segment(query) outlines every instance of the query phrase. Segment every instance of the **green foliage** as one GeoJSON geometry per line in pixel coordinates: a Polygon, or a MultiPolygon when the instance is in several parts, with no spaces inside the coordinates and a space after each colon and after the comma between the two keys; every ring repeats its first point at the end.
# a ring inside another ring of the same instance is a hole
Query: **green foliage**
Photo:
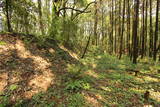
{"type": "Polygon", "coordinates": [[[36,21],[35,23],[36,17],[34,14],[35,14],[37,10],[35,4],[30,0],[19,0],[17,1],[12,1],[12,15],[13,13],[12,18],[12,23],[16,25],[17,25],[18,22],[18,26],[12,26],[16,32],[19,31],[19,32],[32,33],[30,32],[36,33],[33,30],[35,29],[36,21]]]}
{"type": "Polygon", "coordinates": [[[65,90],[69,90],[71,92],[76,92],[81,90],[82,89],[82,85],[83,81],[76,80],[78,81],[70,81],[66,83],[66,87],[65,90]]]}
{"type": "Polygon", "coordinates": [[[6,96],[0,96],[0,107],[6,107],[9,103],[9,96],[5,95],[6,96]]]}
{"type": "Polygon", "coordinates": [[[18,87],[18,85],[14,84],[12,85],[8,88],[12,91],[16,90],[18,87]]]}
{"type": "MultiPolygon", "coordinates": [[[[61,40],[61,36],[60,35],[62,27],[61,24],[62,26],[61,22],[62,24],[62,19],[55,15],[53,15],[51,25],[49,29],[49,31],[47,37],[49,38],[53,38],[57,40],[61,40]]],[[[53,11],[53,13],[54,13],[54,12],[53,11]]],[[[45,35],[44,34],[44,36],[45,36],[45,35]]]]}
{"type": "Polygon", "coordinates": [[[47,99],[48,95],[47,97],[45,93],[40,93],[36,94],[36,95],[32,97],[32,100],[31,105],[33,105],[41,107],[53,107],[56,103],[52,100],[53,101],[48,101],[47,99]]]}
{"type": "Polygon", "coordinates": [[[64,85],[66,86],[65,90],[67,90],[71,92],[75,92],[80,91],[83,89],[88,90],[86,89],[90,89],[90,84],[88,83],[92,81],[91,80],[89,77],[85,76],[83,70],[85,69],[82,69],[82,65],[78,65],[72,64],[73,65],[68,65],[67,71],[68,69],[68,74],[66,76],[67,81],[69,81],[64,85]]]}
{"type": "Polygon", "coordinates": [[[66,83],[65,91],[66,90],[67,90],[71,92],[77,92],[82,90],[82,89],[86,90],[90,89],[91,85],[90,87],[90,84],[82,80],[77,80],[73,81],[70,81],[66,83]]]}
{"type": "Polygon", "coordinates": [[[68,74],[66,76],[68,79],[69,80],[76,80],[79,79],[77,80],[81,79],[84,72],[83,73],[82,65],[70,64],[69,64],[67,68],[68,74]],[[68,77],[69,77],[70,78],[68,78],[68,77]]]}
{"type": "Polygon", "coordinates": [[[0,41],[0,45],[6,45],[6,42],[2,41],[0,41]]]}
{"type": "Polygon", "coordinates": [[[85,101],[83,95],[79,94],[81,93],[78,93],[74,94],[68,97],[70,98],[67,99],[69,104],[66,106],[71,107],[84,107],[85,103],[85,101]]]}

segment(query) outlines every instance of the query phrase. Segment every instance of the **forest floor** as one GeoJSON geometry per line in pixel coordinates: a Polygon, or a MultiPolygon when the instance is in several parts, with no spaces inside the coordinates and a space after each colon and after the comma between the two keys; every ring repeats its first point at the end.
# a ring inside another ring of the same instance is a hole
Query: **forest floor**
{"type": "Polygon", "coordinates": [[[8,34],[4,35],[0,35],[0,107],[12,106],[17,107],[83,107],[142,107],[145,105],[149,105],[156,106],[160,105],[160,62],[156,63],[146,58],[139,60],[137,65],[132,64],[126,56],[122,60],[118,60],[116,56],[112,56],[107,54],[103,54],[96,50],[91,53],[89,52],[84,59],[79,59],[76,54],[70,51],[64,47],[57,44],[53,41],[47,42],[46,46],[40,45],[33,39],[22,36],[13,36],[8,34]],[[144,98],[144,93],[149,90],[149,98],[148,100],[144,98]],[[136,70],[139,71],[136,77],[132,70],[136,70]]]}

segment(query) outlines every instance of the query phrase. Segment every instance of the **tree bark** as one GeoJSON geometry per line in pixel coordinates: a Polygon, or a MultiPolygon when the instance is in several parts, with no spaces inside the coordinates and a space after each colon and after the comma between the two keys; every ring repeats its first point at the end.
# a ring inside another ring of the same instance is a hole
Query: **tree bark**
{"type": "Polygon", "coordinates": [[[6,12],[7,24],[8,32],[12,32],[11,24],[10,19],[10,15],[9,12],[10,14],[9,10],[11,10],[9,8],[11,4],[10,5],[11,1],[10,0],[6,0],[5,9],[6,7],[6,12]]]}
{"type": "Polygon", "coordinates": [[[117,11],[116,0],[115,1],[115,23],[114,21],[115,25],[115,39],[114,50],[116,55],[117,51],[117,24],[116,26],[117,22],[117,19],[116,14],[117,16],[117,11]]]}
{"type": "Polygon", "coordinates": [[[141,57],[142,59],[144,55],[145,41],[145,21],[144,10],[145,0],[143,0],[142,9],[142,33],[141,37],[143,38],[141,38],[142,42],[141,53],[141,57]]]}
{"type": "Polygon", "coordinates": [[[85,49],[81,58],[85,58],[84,57],[86,53],[90,42],[91,34],[90,34],[86,45],[85,49]]]}
{"type": "Polygon", "coordinates": [[[97,29],[98,19],[98,15],[97,17],[98,13],[98,8],[97,4],[98,4],[96,0],[94,1],[96,2],[94,6],[95,10],[94,17],[94,36],[96,40],[95,41],[96,47],[98,44],[98,40],[97,29]]]}
{"type": "Polygon", "coordinates": [[[121,31],[122,35],[121,33],[120,44],[120,53],[119,58],[120,60],[122,56],[122,52],[123,48],[122,50],[123,46],[123,40],[124,28],[125,14],[125,0],[124,0],[123,5],[123,13],[122,26],[122,33],[121,31]]]}
{"type": "Polygon", "coordinates": [[[158,33],[158,22],[159,14],[158,16],[159,10],[159,2],[160,0],[157,0],[156,14],[156,20],[155,29],[154,42],[154,47],[153,60],[156,61],[157,51],[157,47],[158,33]]]}
{"type": "Polygon", "coordinates": [[[42,18],[42,4],[41,0],[38,0],[38,6],[39,18],[39,23],[42,36],[44,33],[43,25],[42,18]]]}
{"type": "Polygon", "coordinates": [[[135,0],[134,3],[134,11],[133,24],[133,63],[136,64],[137,63],[138,51],[138,46],[137,48],[138,44],[138,35],[137,37],[138,33],[138,29],[139,15],[139,0],[135,0]]]}
{"type": "Polygon", "coordinates": [[[131,37],[130,32],[130,0],[128,0],[128,4],[127,17],[127,46],[128,50],[127,48],[128,54],[129,56],[131,52],[131,49],[130,44],[131,46],[130,39],[130,35],[131,37]]]}
{"type": "Polygon", "coordinates": [[[152,57],[153,51],[153,30],[152,26],[153,28],[152,21],[152,0],[150,0],[150,39],[149,37],[150,42],[149,53],[149,57],[152,57]]]}

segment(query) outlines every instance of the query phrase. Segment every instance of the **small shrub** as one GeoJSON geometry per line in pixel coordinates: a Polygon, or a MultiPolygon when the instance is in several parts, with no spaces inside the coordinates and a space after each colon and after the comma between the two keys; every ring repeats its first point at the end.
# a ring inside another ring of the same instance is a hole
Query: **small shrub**
{"type": "Polygon", "coordinates": [[[9,105],[9,96],[5,95],[7,96],[0,96],[0,107],[7,107],[5,106],[9,105]]]}
{"type": "Polygon", "coordinates": [[[84,81],[71,81],[66,83],[66,87],[65,90],[68,90],[72,92],[76,92],[81,90],[82,88],[82,82],[84,81]]]}
{"type": "Polygon", "coordinates": [[[75,94],[71,96],[68,98],[68,102],[69,102],[67,106],[70,107],[84,107],[85,105],[85,101],[83,95],[80,94],[80,93],[76,93],[78,94],[75,94]]]}

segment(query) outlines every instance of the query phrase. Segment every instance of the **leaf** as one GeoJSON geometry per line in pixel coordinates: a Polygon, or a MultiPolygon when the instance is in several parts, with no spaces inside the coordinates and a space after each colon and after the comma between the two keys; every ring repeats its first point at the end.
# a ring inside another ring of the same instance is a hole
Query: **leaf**
{"type": "Polygon", "coordinates": [[[0,41],[0,45],[6,45],[6,42],[2,41],[0,41]]]}
{"type": "Polygon", "coordinates": [[[19,86],[14,84],[12,85],[8,88],[12,91],[16,90],[18,87],[19,86]]]}

